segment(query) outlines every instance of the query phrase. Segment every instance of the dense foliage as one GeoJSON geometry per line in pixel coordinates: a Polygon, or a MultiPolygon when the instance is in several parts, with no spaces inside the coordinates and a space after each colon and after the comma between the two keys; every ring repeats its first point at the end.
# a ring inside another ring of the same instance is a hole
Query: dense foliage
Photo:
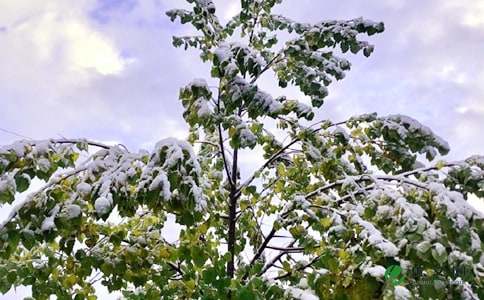
{"type": "Polygon", "coordinates": [[[299,23],[271,12],[279,0],[241,0],[241,12],[225,25],[219,22],[214,4],[209,0],[189,0],[192,10],[175,9],[167,12],[172,21],[192,24],[200,35],[172,38],[175,47],[196,48],[204,61],[211,65],[211,87],[202,79],[196,79],[180,90],[180,98],[190,130],[189,140],[163,139],[150,151],[130,152],[122,146],[110,146],[83,139],[71,140],[20,141],[0,148],[0,203],[12,203],[18,194],[27,190],[34,178],[44,180],[44,185],[15,206],[9,218],[0,225],[0,292],[5,293],[14,286],[32,286],[32,297],[43,300],[54,294],[59,299],[95,299],[94,283],[99,282],[111,291],[121,291],[127,299],[312,299],[428,299],[478,299],[484,296],[483,216],[465,202],[470,193],[484,198],[484,156],[475,156],[459,162],[433,161],[449,151],[448,144],[414,119],[403,115],[380,116],[369,114],[353,117],[341,123],[325,120],[311,124],[316,109],[322,106],[332,81],[344,78],[351,65],[343,56],[348,52],[370,56],[374,47],[360,37],[384,31],[384,24],[361,19],[342,21],[331,20],[313,24],[299,23]],[[284,96],[274,97],[258,86],[259,77],[273,75],[281,92],[288,86],[297,86],[306,97],[290,100],[284,96]],[[247,178],[239,157],[244,154],[263,155],[265,162],[247,178]],[[385,269],[396,270],[395,265],[402,268],[402,280],[387,280],[385,269]]]}

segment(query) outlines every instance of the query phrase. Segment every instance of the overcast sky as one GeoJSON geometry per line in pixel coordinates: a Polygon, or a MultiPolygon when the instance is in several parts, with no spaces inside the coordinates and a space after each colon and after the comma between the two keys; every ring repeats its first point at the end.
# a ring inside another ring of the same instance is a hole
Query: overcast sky
{"type": "MultiPolygon", "coordinates": [[[[194,78],[209,77],[208,66],[200,62],[196,51],[185,51],[171,47],[171,35],[191,33],[190,26],[171,23],[164,13],[167,9],[186,5],[181,0],[0,0],[0,145],[20,139],[6,130],[34,139],[54,137],[84,137],[98,140],[122,142],[133,150],[152,147],[156,141],[169,136],[184,138],[186,134],[181,105],[177,98],[179,88],[194,78]]],[[[349,56],[354,66],[344,81],[332,86],[329,97],[318,115],[338,121],[355,114],[375,111],[381,114],[400,113],[415,117],[449,142],[452,149],[448,160],[461,159],[476,153],[484,154],[484,0],[286,0],[275,11],[298,21],[315,22],[325,19],[347,19],[361,16],[386,23],[386,32],[370,39],[377,49],[370,58],[349,56]]],[[[240,0],[217,0],[218,15],[224,22],[237,12],[240,0]]]]}

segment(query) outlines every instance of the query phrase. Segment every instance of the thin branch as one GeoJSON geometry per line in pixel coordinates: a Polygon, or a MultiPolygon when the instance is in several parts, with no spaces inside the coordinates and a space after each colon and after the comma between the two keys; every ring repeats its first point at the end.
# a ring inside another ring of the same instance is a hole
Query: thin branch
{"type": "Polygon", "coordinates": [[[293,239],[293,237],[292,236],[280,235],[274,235],[274,238],[288,238],[293,239]]]}
{"type": "Polygon", "coordinates": [[[53,139],[49,141],[53,142],[51,143],[62,144],[70,144],[85,143],[91,146],[107,149],[109,149],[113,147],[111,146],[90,140],[80,139],[53,139]]]}
{"type": "Polygon", "coordinates": [[[17,216],[19,210],[32,201],[33,201],[34,197],[39,194],[56,184],[58,184],[72,176],[73,176],[87,169],[87,166],[81,166],[73,170],[65,173],[61,176],[51,180],[39,190],[27,196],[23,202],[13,207],[9,215],[4,221],[0,223],[0,231],[13,219],[17,216]]]}
{"type": "MultiPolygon", "coordinates": [[[[259,273],[258,276],[261,276],[277,263],[284,255],[288,254],[288,252],[286,251],[282,251],[277,255],[272,259],[272,260],[267,263],[259,273]]],[[[294,240],[286,246],[290,248],[296,243],[296,240],[294,240]]]]}
{"type": "MultiPolygon", "coordinates": [[[[373,176],[369,174],[363,174],[352,179],[356,182],[381,180],[384,181],[397,181],[405,183],[425,190],[429,190],[428,186],[424,184],[407,178],[402,176],[397,176],[385,175],[373,176]]],[[[306,194],[305,198],[308,199],[320,194],[325,191],[333,188],[337,186],[345,184],[346,179],[344,180],[339,180],[326,185],[317,189],[310,193],[306,194]]]]}
{"type": "MultiPolygon", "coordinates": [[[[285,250],[282,250],[281,252],[265,265],[263,269],[259,272],[258,276],[260,276],[264,274],[266,272],[280,260],[282,257],[283,256],[287,254],[290,254],[290,252],[285,250]]],[[[294,246],[297,241],[297,239],[294,239],[293,241],[288,244],[287,243],[286,249],[290,249],[294,246]]],[[[310,226],[310,224],[309,224],[305,227],[306,231],[310,226]]],[[[275,237],[279,237],[281,236],[275,235],[273,236],[275,237]]],[[[295,237],[290,237],[293,238],[295,237]]]]}
{"type": "Polygon", "coordinates": [[[426,184],[418,182],[419,181],[412,180],[405,177],[398,176],[384,175],[379,175],[381,176],[376,176],[374,177],[378,180],[391,181],[397,181],[402,182],[407,184],[412,185],[421,189],[427,190],[431,190],[430,189],[426,184]]]}
{"type": "MultiPolygon", "coordinates": [[[[227,274],[229,278],[233,278],[235,273],[235,268],[236,234],[237,212],[237,199],[236,195],[237,187],[237,179],[238,157],[238,147],[235,147],[233,151],[232,174],[232,184],[230,189],[229,202],[229,206],[228,239],[227,237],[228,246],[227,246],[231,257],[227,264],[227,274]]],[[[243,110],[239,106],[238,114],[239,118],[243,110]]]]}
{"type": "Polygon", "coordinates": [[[180,267],[175,264],[171,262],[167,262],[168,266],[170,266],[172,269],[173,270],[183,276],[184,273],[183,272],[180,267]]]}
{"type": "Polygon", "coordinates": [[[253,265],[258,258],[260,257],[270,241],[274,236],[276,232],[276,229],[273,227],[259,248],[257,252],[254,256],[249,264],[249,266],[253,265]]]}
{"type": "Polygon", "coordinates": [[[13,131],[2,128],[0,128],[0,131],[2,131],[9,134],[22,138],[23,138],[31,140],[32,138],[29,137],[15,132],[13,131]]]}
{"type": "MultiPolygon", "coordinates": [[[[322,255],[319,255],[313,259],[308,263],[296,269],[296,271],[302,271],[307,268],[312,266],[313,264],[317,262],[322,255]]],[[[278,280],[286,278],[292,275],[293,273],[293,271],[290,271],[286,273],[277,277],[276,277],[271,280],[278,280]]]]}
{"type": "Polygon", "coordinates": [[[429,171],[433,170],[437,170],[443,167],[449,167],[458,166],[463,163],[465,162],[463,161],[458,161],[454,162],[448,162],[441,166],[433,166],[420,168],[402,173],[398,174],[398,176],[402,176],[406,177],[408,176],[415,175],[415,174],[429,171]]]}
{"type": "Polygon", "coordinates": [[[294,144],[298,142],[300,140],[297,138],[282,148],[274,154],[260,167],[245,181],[242,183],[237,191],[237,195],[241,194],[240,193],[242,188],[248,186],[255,178],[258,173],[262,171],[274,161],[286,150],[294,144]]]}
{"type": "Polygon", "coordinates": [[[273,57],[259,73],[251,80],[250,84],[254,84],[262,74],[268,70],[273,64],[280,61],[281,60],[277,61],[276,60],[281,54],[282,53],[278,53],[277,55],[273,57]]]}
{"type": "MultiPolygon", "coordinates": [[[[260,4],[261,6],[257,12],[256,17],[255,16],[253,27],[252,27],[249,39],[249,44],[253,43],[252,42],[255,30],[258,20],[261,9],[262,9],[263,2],[262,0],[260,4]]],[[[254,2],[254,6],[260,3],[256,2],[258,1],[254,2]]]]}
{"type": "MultiPolygon", "coordinates": [[[[222,133],[222,127],[220,123],[219,123],[217,127],[218,127],[219,145],[222,156],[224,167],[229,183],[232,187],[234,187],[234,183],[233,183],[231,174],[230,173],[225,153],[223,136],[222,133]]],[[[221,112],[220,107],[220,93],[218,97],[217,108],[219,114],[221,112]]]]}
{"type": "Polygon", "coordinates": [[[292,252],[302,252],[304,251],[304,247],[283,247],[271,246],[269,245],[265,247],[268,249],[269,249],[281,251],[289,253],[292,252]]]}
{"type": "Polygon", "coordinates": [[[195,141],[194,142],[194,143],[203,144],[209,145],[219,148],[219,145],[213,142],[202,140],[197,140],[195,141]]]}
{"type": "MultiPolygon", "coordinates": [[[[248,269],[249,271],[255,263],[260,257],[263,253],[266,248],[267,248],[268,244],[274,236],[276,233],[277,231],[274,226],[266,237],[254,256],[253,257],[249,264],[248,269]]],[[[244,275],[242,279],[244,281],[249,275],[248,270],[244,275]]]]}
{"type": "MultiPolygon", "coordinates": [[[[290,142],[274,154],[260,167],[248,178],[240,185],[237,191],[237,198],[240,194],[242,188],[247,186],[255,179],[256,175],[262,171],[267,167],[273,162],[282,154],[293,145],[298,142],[300,141],[300,139],[296,137],[290,142]]],[[[342,121],[340,122],[334,123],[329,126],[329,127],[338,126],[346,123],[348,121],[342,121]]],[[[319,129],[314,129],[313,132],[317,132],[321,130],[321,128],[317,128],[319,129]]]]}

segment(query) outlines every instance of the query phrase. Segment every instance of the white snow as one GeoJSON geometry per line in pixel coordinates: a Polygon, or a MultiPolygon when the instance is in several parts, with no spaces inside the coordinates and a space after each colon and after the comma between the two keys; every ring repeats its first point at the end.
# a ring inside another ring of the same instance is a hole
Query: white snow
{"type": "Polygon", "coordinates": [[[173,138],[167,138],[158,142],[155,147],[155,157],[153,162],[155,163],[159,162],[160,158],[159,155],[161,150],[166,146],[166,155],[164,164],[162,168],[171,168],[181,160],[183,160],[184,156],[184,151],[189,155],[187,162],[188,163],[192,164],[197,174],[200,174],[200,166],[197,159],[192,147],[188,142],[180,140],[173,138]]]}
{"type": "Polygon", "coordinates": [[[57,204],[50,212],[49,217],[46,217],[42,222],[40,230],[43,231],[47,231],[52,230],[55,228],[55,224],[54,221],[56,216],[59,211],[59,207],[57,204]]]}
{"type": "Polygon", "coordinates": [[[13,193],[15,192],[16,188],[16,184],[14,179],[12,175],[10,174],[6,174],[0,178],[0,192],[4,192],[9,191],[13,193]]]}
{"type": "Polygon", "coordinates": [[[37,165],[41,171],[46,172],[50,169],[51,165],[49,160],[45,158],[41,158],[37,160],[37,165]]]}
{"type": "Polygon", "coordinates": [[[471,249],[476,250],[480,250],[481,248],[481,242],[480,238],[478,234],[472,231],[471,234],[471,249]]]}
{"type": "Polygon", "coordinates": [[[156,189],[161,188],[161,193],[164,200],[168,200],[171,198],[170,183],[167,177],[165,172],[161,171],[160,172],[153,180],[149,187],[149,190],[152,191],[156,189]]]}
{"type": "Polygon", "coordinates": [[[112,200],[109,196],[109,200],[107,196],[102,196],[97,199],[96,200],[94,204],[95,209],[98,215],[104,215],[110,212],[112,207],[112,200]]]}
{"type": "Polygon", "coordinates": [[[394,211],[394,207],[393,207],[389,205],[382,205],[378,206],[376,214],[377,215],[382,218],[384,218],[392,215],[393,211],[394,211]]]}
{"type": "Polygon", "coordinates": [[[427,216],[427,214],[419,205],[407,202],[406,198],[400,197],[395,202],[396,205],[403,210],[403,212],[402,216],[405,220],[412,219],[421,219],[427,216]]]}
{"type": "Polygon", "coordinates": [[[255,145],[257,137],[252,133],[252,131],[241,124],[239,130],[240,130],[240,134],[239,132],[242,147],[246,146],[250,146],[255,145]]]}
{"type": "Polygon", "coordinates": [[[297,107],[296,109],[299,114],[302,115],[308,114],[312,112],[312,111],[311,107],[299,101],[297,103],[297,107]]]}
{"type": "Polygon", "coordinates": [[[444,255],[446,252],[445,248],[442,244],[438,243],[435,243],[433,246],[436,252],[439,256],[444,255]]]}
{"type": "Polygon", "coordinates": [[[213,113],[211,108],[209,107],[208,102],[205,98],[200,98],[196,100],[194,104],[197,109],[197,116],[201,118],[211,115],[213,113]]]}
{"type": "Polygon", "coordinates": [[[232,56],[232,53],[230,47],[227,43],[222,43],[214,52],[214,53],[217,57],[217,58],[220,62],[224,62],[229,60],[232,56]]]}
{"type": "Polygon", "coordinates": [[[369,267],[363,270],[363,274],[368,274],[372,276],[372,277],[379,278],[383,277],[385,273],[385,269],[383,266],[379,265],[376,266],[370,267],[369,267]]]}
{"type": "Polygon", "coordinates": [[[333,131],[332,133],[336,135],[336,134],[340,134],[345,140],[349,140],[350,138],[350,137],[346,130],[340,126],[336,126],[333,131]]]}
{"type": "Polygon", "coordinates": [[[32,259],[32,266],[36,269],[41,269],[47,266],[48,264],[48,259],[32,259]]]}
{"type": "Polygon", "coordinates": [[[395,286],[394,291],[395,300],[407,300],[412,298],[412,296],[409,290],[402,286],[398,285],[399,286],[395,286]]]}
{"type": "Polygon", "coordinates": [[[43,141],[40,141],[35,144],[34,152],[39,155],[42,155],[47,154],[51,147],[51,142],[47,140],[43,141]]]}
{"type": "Polygon", "coordinates": [[[311,159],[317,161],[321,159],[321,154],[319,150],[311,144],[309,143],[305,143],[307,153],[311,159]]]}
{"type": "Polygon", "coordinates": [[[205,88],[208,89],[208,85],[205,79],[197,78],[190,82],[188,86],[191,87],[205,88]]]}
{"type": "Polygon", "coordinates": [[[78,193],[82,195],[86,195],[90,193],[92,188],[91,185],[85,182],[82,182],[78,184],[76,188],[78,193]]]}
{"type": "Polygon", "coordinates": [[[272,96],[269,94],[261,90],[258,90],[255,95],[253,100],[258,102],[259,107],[265,111],[267,111],[270,113],[276,113],[282,109],[282,104],[279,102],[274,100],[272,96]]]}
{"type": "Polygon", "coordinates": [[[52,216],[45,218],[41,225],[41,230],[44,231],[48,231],[54,228],[55,228],[54,220],[55,216],[52,216]]]}
{"type": "Polygon", "coordinates": [[[318,298],[314,293],[314,292],[309,289],[302,289],[290,286],[286,288],[286,294],[291,296],[295,298],[295,299],[304,300],[318,300],[318,298]]]}
{"type": "Polygon", "coordinates": [[[81,214],[81,209],[79,205],[73,204],[69,204],[64,207],[62,211],[63,211],[63,215],[68,219],[71,219],[79,217],[81,214]]]}
{"type": "Polygon", "coordinates": [[[444,207],[448,216],[452,218],[457,226],[457,228],[461,228],[468,225],[468,221],[473,215],[482,216],[484,215],[470,205],[463,197],[460,193],[453,191],[447,190],[443,184],[433,182],[428,185],[430,190],[435,194],[434,200],[438,205],[440,207],[444,207]]]}
{"type": "Polygon", "coordinates": [[[301,278],[299,282],[298,286],[303,289],[307,289],[308,287],[308,282],[306,278],[301,278]]]}
{"type": "Polygon", "coordinates": [[[416,120],[408,116],[397,114],[393,115],[389,115],[383,119],[384,127],[387,127],[396,130],[402,138],[406,137],[408,132],[414,133],[418,133],[428,137],[431,137],[435,143],[435,145],[447,152],[449,151],[450,147],[448,143],[440,137],[433,133],[433,131],[428,127],[423,125],[416,120]]]}
{"type": "Polygon", "coordinates": [[[390,257],[396,256],[398,254],[399,250],[393,243],[385,239],[382,235],[380,231],[376,229],[374,225],[368,222],[363,220],[359,215],[353,214],[351,221],[354,223],[358,224],[363,227],[363,229],[360,234],[360,238],[367,238],[369,243],[382,251],[385,256],[390,257]]]}

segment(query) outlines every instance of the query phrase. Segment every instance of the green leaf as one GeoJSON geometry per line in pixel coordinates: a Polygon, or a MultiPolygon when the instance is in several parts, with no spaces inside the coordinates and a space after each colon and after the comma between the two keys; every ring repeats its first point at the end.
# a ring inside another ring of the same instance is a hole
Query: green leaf
{"type": "Polygon", "coordinates": [[[215,269],[213,268],[208,268],[205,270],[203,270],[202,274],[204,282],[208,284],[214,283],[217,277],[217,273],[215,269]]]}
{"type": "Polygon", "coordinates": [[[253,300],[258,299],[257,295],[251,290],[249,288],[245,287],[240,287],[242,288],[238,289],[237,298],[235,299],[242,300],[253,300]]]}
{"type": "Polygon", "coordinates": [[[17,189],[18,192],[21,193],[27,190],[30,184],[30,178],[28,174],[24,173],[18,173],[15,177],[15,181],[17,189]]]}
{"type": "Polygon", "coordinates": [[[9,189],[1,191],[0,192],[0,203],[11,203],[15,200],[14,193],[9,189]]]}

